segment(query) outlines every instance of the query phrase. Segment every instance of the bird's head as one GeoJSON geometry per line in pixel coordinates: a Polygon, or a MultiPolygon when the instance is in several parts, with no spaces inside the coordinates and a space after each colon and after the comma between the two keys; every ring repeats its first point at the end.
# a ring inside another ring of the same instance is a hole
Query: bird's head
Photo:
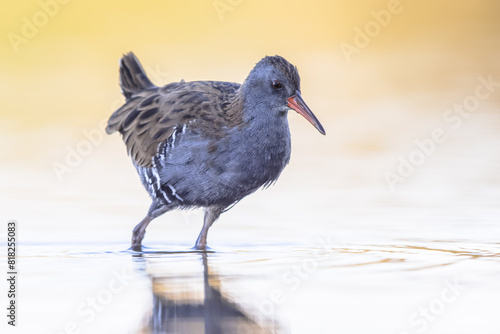
{"type": "Polygon", "coordinates": [[[264,104],[265,108],[270,108],[269,112],[277,113],[278,116],[285,116],[287,111],[291,108],[308,120],[319,132],[325,135],[326,133],[322,125],[304,101],[300,93],[300,77],[296,67],[280,56],[267,56],[257,63],[246,79],[243,88],[253,104],[264,104]]]}

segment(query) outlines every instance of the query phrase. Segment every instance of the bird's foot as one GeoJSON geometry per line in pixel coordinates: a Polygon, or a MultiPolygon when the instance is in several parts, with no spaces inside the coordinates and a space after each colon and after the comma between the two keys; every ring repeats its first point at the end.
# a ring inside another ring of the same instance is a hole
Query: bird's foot
{"type": "Polygon", "coordinates": [[[196,243],[194,247],[192,248],[199,251],[207,251],[208,247],[207,247],[206,243],[196,243]]]}
{"type": "Polygon", "coordinates": [[[131,249],[135,251],[140,252],[142,251],[142,241],[145,235],[145,232],[140,233],[136,233],[139,231],[134,230],[132,237],[131,244],[131,249]]]}
{"type": "Polygon", "coordinates": [[[132,244],[130,249],[137,252],[142,252],[142,245],[140,244],[132,244]]]}
{"type": "Polygon", "coordinates": [[[142,250],[142,242],[143,236],[138,236],[138,237],[134,235],[132,238],[131,247],[132,250],[137,252],[141,252],[142,250]]]}

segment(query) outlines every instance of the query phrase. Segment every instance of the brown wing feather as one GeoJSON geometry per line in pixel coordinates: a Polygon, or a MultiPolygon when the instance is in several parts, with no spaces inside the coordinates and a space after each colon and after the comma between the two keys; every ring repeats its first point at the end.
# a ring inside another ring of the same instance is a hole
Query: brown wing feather
{"type": "Polygon", "coordinates": [[[166,141],[172,134],[178,126],[186,125],[191,129],[202,134],[208,138],[215,139],[220,138],[226,129],[242,124],[242,99],[234,84],[211,82],[181,82],[167,85],[161,88],[145,90],[132,96],[125,104],[112,115],[108,123],[107,133],[121,132],[129,154],[137,165],[147,167],[152,167],[152,158],[156,155],[159,144],[166,141]]]}

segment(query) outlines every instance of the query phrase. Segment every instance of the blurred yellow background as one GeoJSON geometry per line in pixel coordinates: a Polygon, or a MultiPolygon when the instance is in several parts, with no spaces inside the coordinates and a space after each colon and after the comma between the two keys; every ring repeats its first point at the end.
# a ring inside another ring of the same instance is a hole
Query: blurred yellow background
{"type": "MultiPolygon", "coordinates": [[[[302,95],[324,125],[329,136],[319,138],[304,120],[291,113],[290,118],[296,151],[301,155],[301,144],[313,143],[318,150],[336,155],[335,148],[351,154],[380,154],[389,151],[390,155],[367,179],[383,181],[383,171],[395,165],[396,154],[410,149],[413,137],[427,135],[430,123],[440,123],[444,111],[474,92],[479,76],[500,82],[500,2],[493,0],[475,2],[443,0],[436,1],[374,0],[360,2],[340,1],[252,1],[245,0],[147,1],[5,0],[0,11],[0,105],[1,159],[6,163],[30,161],[52,173],[54,161],[64,161],[68,153],[66,146],[74,148],[85,137],[81,130],[100,128],[111,114],[123,102],[118,83],[118,60],[125,52],[134,51],[157,86],[180,80],[218,80],[242,82],[255,63],[266,55],[280,54],[298,66],[302,79],[302,95]]],[[[500,95],[494,93],[481,106],[481,111],[497,113],[500,95]]],[[[118,136],[106,137],[105,142],[119,143],[118,136]]]]}
{"type": "Polygon", "coordinates": [[[242,0],[154,1],[108,1],[4,0],[0,11],[1,33],[0,45],[1,103],[2,120],[11,120],[14,126],[35,127],[56,121],[74,125],[99,119],[111,112],[110,104],[119,97],[117,68],[119,56],[133,50],[159,84],[180,80],[212,79],[241,82],[256,61],[266,55],[280,54],[298,66],[303,78],[303,92],[312,99],[328,101],[330,109],[315,111],[322,116],[337,112],[351,112],[348,104],[334,102],[353,99],[371,99],[375,97],[437,89],[453,91],[466,83],[458,77],[499,71],[500,2],[496,1],[398,1],[401,10],[359,54],[353,55],[351,63],[347,62],[339,46],[342,42],[353,44],[356,26],[362,28],[373,19],[371,12],[387,9],[391,1],[254,1],[242,0]],[[8,33],[22,37],[24,18],[35,25],[36,32],[15,47],[8,33]]]}

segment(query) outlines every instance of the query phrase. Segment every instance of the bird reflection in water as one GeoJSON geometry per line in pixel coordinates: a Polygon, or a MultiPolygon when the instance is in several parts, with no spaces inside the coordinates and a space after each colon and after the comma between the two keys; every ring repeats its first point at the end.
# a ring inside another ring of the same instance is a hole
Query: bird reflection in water
{"type": "Polygon", "coordinates": [[[162,268],[157,272],[149,270],[149,253],[141,253],[135,255],[142,268],[146,271],[152,282],[153,302],[151,312],[145,316],[143,328],[138,333],[190,333],[203,334],[236,333],[240,334],[261,333],[283,333],[273,319],[267,319],[262,322],[262,317],[251,316],[252,310],[245,310],[238,304],[226,292],[222,293],[222,286],[220,276],[209,267],[208,260],[209,254],[205,252],[192,254],[200,257],[200,269],[197,274],[190,271],[186,274],[172,276],[168,274],[168,268],[164,267],[162,262],[162,268]]]}

